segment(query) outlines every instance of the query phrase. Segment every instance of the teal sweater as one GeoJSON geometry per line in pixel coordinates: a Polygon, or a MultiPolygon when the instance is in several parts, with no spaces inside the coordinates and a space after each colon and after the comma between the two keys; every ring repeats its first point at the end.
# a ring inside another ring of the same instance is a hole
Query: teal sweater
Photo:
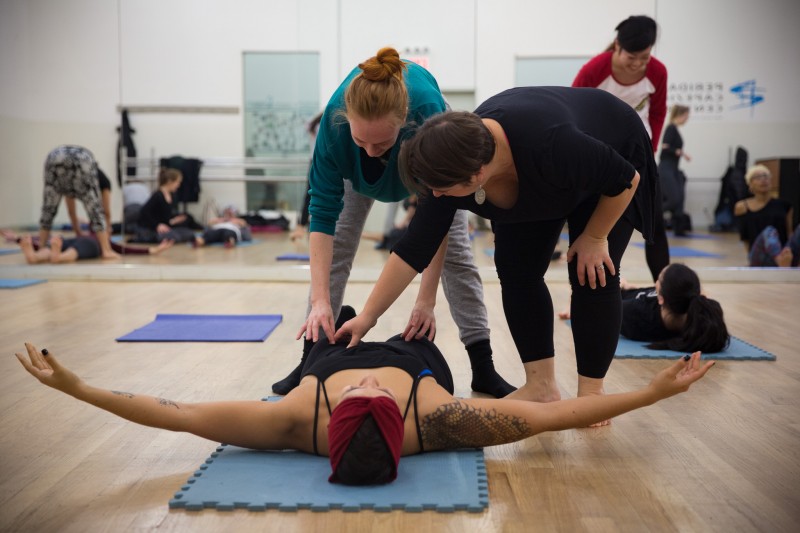
{"type": "Polygon", "coordinates": [[[360,149],[353,141],[349,124],[344,115],[345,111],[344,94],[352,79],[362,71],[358,67],[353,70],[335,92],[326,107],[317,137],[309,176],[310,192],[310,231],[333,235],[340,214],[343,208],[343,180],[350,180],[354,190],[363,195],[384,202],[392,202],[406,199],[409,195],[400,178],[397,163],[401,142],[414,134],[414,129],[423,123],[430,116],[445,111],[445,103],[436,81],[428,71],[414,63],[406,62],[408,69],[404,74],[410,102],[408,115],[396,142],[390,151],[390,155],[384,172],[374,184],[365,181],[360,162],[360,149]]]}

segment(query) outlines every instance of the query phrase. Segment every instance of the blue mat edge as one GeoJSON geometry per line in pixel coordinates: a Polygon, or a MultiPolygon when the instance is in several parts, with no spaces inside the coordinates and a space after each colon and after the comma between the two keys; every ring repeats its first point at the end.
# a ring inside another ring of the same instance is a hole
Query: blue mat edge
{"type": "Polygon", "coordinates": [[[0,282],[4,283],[7,282],[14,282],[9,285],[4,285],[0,284],[0,289],[14,289],[23,288],[47,282],[47,279],[42,279],[26,278],[22,279],[6,278],[2,278],[0,282]]]}
{"type": "MultiPolygon", "coordinates": [[[[228,444],[220,444],[216,448],[198,469],[189,477],[187,481],[168,503],[169,509],[184,509],[188,511],[201,511],[205,509],[214,509],[218,511],[231,511],[237,509],[245,509],[252,512],[261,512],[271,509],[276,509],[282,512],[295,512],[299,510],[308,509],[314,512],[325,512],[333,510],[340,510],[344,512],[357,512],[363,510],[371,510],[377,512],[390,512],[394,510],[409,512],[421,512],[425,510],[433,510],[440,513],[452,513],[459,510],[474,513],[482,513],[488,506],[488,475],[486,471],[485,457],[482,448],[474,449],[476,463],[479,505],[464,504],[460,505],[409,505],[395,504],[391,506],[377,505],[369,503],[362,503],[358,505],[335,504],[317,505],[306,503],[301,503],[289,505],[276,503],[260,503],[256,504],[243,502],[223,503],[208,501],[201,504],[195,503],[188,503],[182,499],[185,493],[189,491],[193,483],[204,474],[209,465],[225,450],[228,444]]],[[[450,451],[468,451],[472,449],[448,450],[450,451]]],[[[446,451],[428,453],[446,453],[446,451]]]]}
{"type": "MultiPolygon", "coordinates": [[[[776,355],[735,336],[731,335],[731,340],[735,340],[765,355],[759,357],[747,356],[735,356],[725,355],[725,351],[710,353],[702,353],[702,360],[761,361],[767,360],[774,361],[778,358],[776,355]]],[[[681,352],[677,352],[669,350],[660,350],[652,354],[644,355],[616,354],[615,352],[614,358],[619,359],[675,359],[684,354],[681,352]]],[[[630,342],[636,342],[622,336],[620,338],[630,342]]]]}

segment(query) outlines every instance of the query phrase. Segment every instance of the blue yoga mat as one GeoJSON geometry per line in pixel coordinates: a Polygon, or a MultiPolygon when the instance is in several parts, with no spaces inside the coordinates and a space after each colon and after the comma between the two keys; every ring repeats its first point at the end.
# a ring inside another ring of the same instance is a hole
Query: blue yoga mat
{"type": "MultiPolygon", "coordinates": [[[[724,257],[719,254],[701,251],[686,247],[680,246],[670,246],[669,248],[670,256],[674,258],[677,257],[690,257],[713,258],[719,258],[724,257]]],[[[633,245],[640,248],[644,248],[644,243],[638,243],[638,242],[633,245]]]]}
{"type": "Polygon", "coordinates": [[[276,257],[277,260],[281,261],[285,260],[306,261],[310,260],[309,254],[291,253],[287,253],[289,254],[284,254],[276,257]]]}
{"type": "Polygon", "coordinates": [[[21,250],[18,248],[2,248],[4,249],[0,249],[0,255],[8,255],[13,254],[20,253],[21,250]]]}
{"type": "Polygon", "coordinates": [[[48,280],[42,279],[0,279],[0,289],[12,289],[24,287],[46,282],[48,280]]]}
{"type": "Polygon", "coordinates": [[[179,314],[158,314],[154,321],[123,336],[115,339],[119,342],[260,342],[266,339],[282,320],[282,315],[201,315],[179,314]]]}
{"type": "MultiPolygon", "coordinates": [[[[775,355],[731,335],[729,347],[724,351],[713,353],[703,353],[701,357],[705,360],[776,360],[775,355]]],[[[650,342],[634,341],[620,335],[615,353],[615,358],[624,359],[631,358],[654,359],[676,359],[685,355],[687,353],[668,350],[657,350],[651,349],[646,346],[650,342]]],[[[571,320],[566,320],[565,324],[571,328],[571,320]]]]}
{"type": "Polygon", "coordinates": [[[254,451],[221,444],[169,502],[169,507],[198,511],[209,507],[223,512],[237,508],[258,511],[273,509],[284,511],[310,510],[319,512],[336,509],[352,513],[366,508],[379,512],[398,510],[417,512],[428,510],[451,512],[458,510],[480,513],[488,506],[488,486],[483,451],[474,449],[425,453],[400,459],[397,480],[389,484],[376,486],[350,486],[329,483],[330,463],[328,458],[294,451],[254,451]]]}
{"type": "MultiPolygon", "coordinates": [[[[729,347],[725,351],[714,353],[703,353],[701,357],[705,360],[776,360],[775,355],[748,343],[736,337],[731,336],[729,347]]],[[[620,336],[614,358],[636,358],[659,359],[676,359],[686,353],[667,350],[653,350],[646,347],[646,343],[639,341],[633,341],[624,337],[620,336]]]]}

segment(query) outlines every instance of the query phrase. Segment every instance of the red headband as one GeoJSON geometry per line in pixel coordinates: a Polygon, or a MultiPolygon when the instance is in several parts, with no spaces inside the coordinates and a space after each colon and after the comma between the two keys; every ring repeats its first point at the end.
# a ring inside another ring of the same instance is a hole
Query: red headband
{"type": "Polygon", "coordinates": [[[394,465],[390,481],[395,479],[397,475],[397,467],[400,458],[404,433],[404,422],[395,401],[385,396],[377,397],[356,397],[344,400],[335,408],[331,416],[328,431],[329,451],[332,473],[329,478],[329,482],[338,482],[337,471],[338,466],[349,445],[352,438],[357,431],[368,414],[372,416],[380,430],[382,436],[394,460],[394,465]]]}

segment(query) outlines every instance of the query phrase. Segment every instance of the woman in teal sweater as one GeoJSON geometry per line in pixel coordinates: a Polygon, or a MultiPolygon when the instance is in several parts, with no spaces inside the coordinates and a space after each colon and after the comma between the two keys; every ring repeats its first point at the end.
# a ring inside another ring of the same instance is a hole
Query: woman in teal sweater
{"type": "MultiPolygon", "coordinates": [[[[343,294],[368,213],[374,201],[397,202],[410,196],[399,177],[397,162],[400,145],[430,116],[445,111],[448,107],[433,76],[422,67],[402,60],[394,48],[384,48],[352,71],[335,92],[326,107],[317,137],[309,176],[310,190],[310,246],[311,286],[307,319],[297,336],[306,335],[301,363],[287,377],[273,385],[273,392],[286,394],[299,383],[302,365],[312,345],[323,335],[333,342],[335,322],[343,301],[343,294]]],[[[432,340],[437,329],[433,310],[440,275],[452,315],[469,356],[473,372],[472,389],[501,398],[514,390],[494,369],[481,279],[474,264],[468,233],[466,212],[460,211],[453,222],[449,235],[430,267],[423,273],[419,293],[403,336],[408,340],[425,336],[432,340]]]]}

